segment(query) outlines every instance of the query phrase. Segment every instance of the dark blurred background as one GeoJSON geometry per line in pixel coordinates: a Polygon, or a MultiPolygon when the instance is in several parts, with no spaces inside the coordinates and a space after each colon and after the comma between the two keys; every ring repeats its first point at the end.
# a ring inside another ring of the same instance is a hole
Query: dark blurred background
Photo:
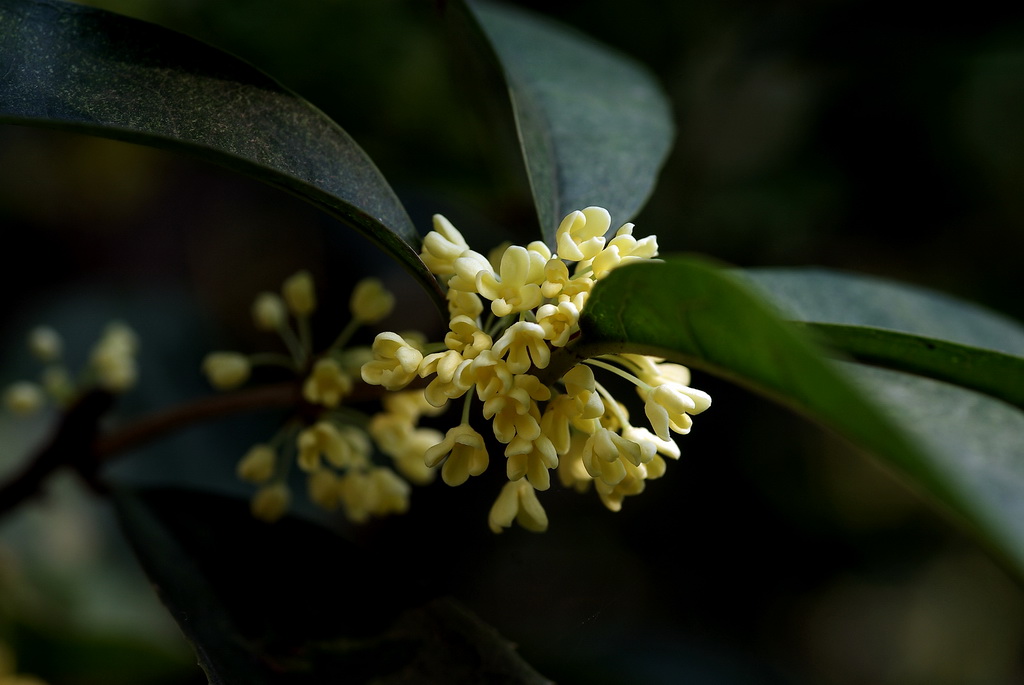
{"type": "MultiPolygon", "coordinates": [[[[553,490],[542,497],[553,524],[543,537],[515,530],[493,539],[483,525],[495,483],[449,493],[438,483],[413,498],[417,551],[453,554],[447,587],[511,640],[539,670],[562,683],[702,683],[885,684],[1024,683],[1024,597],[1019,586],[953,524],[865,456],[762,399],[698,373],[693,382],[716,398],[663,478],[613,516],[593,497],[553,490]]],[[[636,219],[637,235],[657,234],[663,251],[696,251],[738,266],[823,266],[876,275],[934,288],[1024,319],[1020,260],[1024,231],[1024,10],[985,1],[950,6],[833,0],[632,3],[581,1],[529,4],[648,64],[674,101],[679,137],[650,202],[636,219]]],[[[126,318],[143,334],[143,388],[125,400],[126,415],[205,392],[197,371],[203,353],[212,348],[258,349],[268,341],[250,330],[248,302],[300,267],[309,267],[326,292],[317,324],[326,340],[344,315],[348,286],[363,275],[382,274],[404,303],[385,328],[439,327],[417,285],[359,235],[284,194],[192,160],[125,144],[12,126],[0,131],[0,220],[11,238],[0,275],[4,382],[32,372],[20,341],[28,328],[44,320],[66,332],[71,347],[84,350],[111,316],[126,318]]],[[[374,159],[424,233],[434,212],[448,214],[478,249],[537,235],[525,180],[501,102],[482,102],[469,87],[467,58],[436,3],[407,1],[295,0],[97,0],[94,4],[183,31],[247,59],[334,117],[374,159]]],[[[150,641],[171,652],[164,682],[190,682],[189,657],[112,535],[108,511],[86,499],[95,544],[69,557],[60,536],[40,552],[39,535],[71,524],[34,510],[0,522],[0,618],[20,627],[27,666],[54,682],[159,682],[155,675],[116,676],[115,666],[89,680],[55,672],[44,650],[80,646],[80,634],[107,625],[113,640],[145,622],[150,641]],[[98,601],[96,574],[84,573],[98,560],[135,579],[118,585],[125,597],[98,601]],[[104,605],[145,607],[146,619],[105,616],[104,605]],[[63,587],[58,611],[46,581],[63,587]]],[[[220,431],[192,432],[125,463],[124,478],[231,490],[233,462],[266,426],[242,422],[220,431]]],[[[44,426],[19,427],[4,420],[4,462],[14,463],[44,426]]],[[[385,543],[413,545],[405,524],[380,529],[385,543]]],[[[65,506],[56,496],[40,510],[65,506]]]]}

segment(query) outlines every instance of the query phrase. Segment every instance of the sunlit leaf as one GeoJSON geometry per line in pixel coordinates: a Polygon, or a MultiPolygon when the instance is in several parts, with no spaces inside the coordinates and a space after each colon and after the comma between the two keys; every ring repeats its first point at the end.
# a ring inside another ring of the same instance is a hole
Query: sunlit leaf
{"type": "Polygon", "coordinates": [[[60,0],[0,0],[0,123],[56,128],[183,152],[286,190],[354,227],[394,257],[440,298],[436,283],[416,255],[419,238],[401,203],[369,158],[341,128],[319,110],[247,64],[212,47],[154,25],[60,0]]]}
{"type": "Polygon", "coordinates": [[[796,327],[781,320],[775,310],[723,270],[696,258],[674,258],[662,263],[628,265],[613,272],[596,287],[581,320],[582,336],[570,349],[563,366],[578,358],[620,351],[633,351],[663,356],[731,380],[790,407],[839,434],[894,467],[914,487],[952,512],[1024,571],[1024,516],[1000,504],[1009,496],[1024,500],[1023,415],[1011,406],[970,393],[971,403],[957,399],[952,385],[950,393],[901,390],[939,385],[921,378],[866,393],[841,366],[829,361],[796,327]],[[939,420],[947,422],[941,434],[951,440],[940,454],[933,441],[920,439],[939,420]],[[965,462],[950,467],[958,453],[965,462]],[[915,404],[910,412],[902,409],[906,403],[915,404]]]}
{"type": "Polygon", "coordinates": [[[649,196],[674,135],[670,106],[659,85],[645,68],[633,60],[585,36],[545,18],[509,7],[475,0],[468,4],[494,49],[504,71],[543,235],[550,243],[563,215],[593,204],[607,208],[618,224],[631,219],[649,196]]]}

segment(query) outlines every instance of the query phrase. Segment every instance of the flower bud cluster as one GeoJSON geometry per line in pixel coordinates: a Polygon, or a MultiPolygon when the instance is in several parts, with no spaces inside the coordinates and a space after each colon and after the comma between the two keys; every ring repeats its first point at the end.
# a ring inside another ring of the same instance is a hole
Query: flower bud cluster
{"type": "Polygon", "coordinates": [[[96,388],[120,395],[135,386],[138,376],[137,356],[139,346],[138,337],[130,327],[121,322],[110,322],[90,351],[89,359],[77,382],[73,380],[63,359],[64,342],[59,333],[49,326],[39,326],[30,331],[27,342],[28,349],[43,366],[37,381],[18,381],[9,385],[3,392],[3,402],[7,409],[16,415],[30,415],[44,407],[49,399],[59,406],[66,406],[78,395],[92,388],[96,388]]]}
{"type": "MultiPolygon", "coordinates": [[[[379,333],[373,343],[373,359],[361,367],[363,381],[397,392],[417,379],[429,379],[421,394],[428,405],[440,409],[453,400],[465,398],[462,422],[424,452],[427,467],[442,466],[442,480],[454,486],[484,472],[490,462],[484,437],[469,425],[469,408],[475,398],[498,443],[503,444],[508,483],[502,490],[489,515],[489,525],[495,533],[517,521],[528,530],[545,530],[548,521],[535,492],[549,489],[554,469],[563,484],[584,490],[592,484],[606,507],[618,511],[625,496],[641,493],[647,480],[664,474],[664,457],[678,458],[679,450],[669,433],[686,434],[691,426],[690,417],[711,405],[708,395],[690,387],[686,368],[641,355],[616,355],[579,364],[555,381],[541,379],[554,351],[569,345],[579,333],[579,319],[594,285],[619,265],[657,256],[655,237],[634,238],[632,223],[621,226],[609,240],[610,214],[601,207],[589,207],[566,216],[556,232],[556,254],[539,240],[525,246],[507,245],[489,257],[472,250],[460,232],[441,215],[434,216],[434,229],[425,237],[420,258],[446,285],[450,324],[443,343],[429,348],[394,332],[379,333]],[[624,377],[638,387],[652,430],[631,425],[626,409],[594,377],[595,366],[624,377]]],[[[394,451],[419,451],[409,443],[399,443],[397,432],[390,443],[394,451]]]]}
{"type": "MultiPolygon", "coordinates": [[[[424,445],[415,456],[409,447],[441,439],[435,431],[417,436],[402,433],[402,449],[387,450],[385,429],[377,439],[380,450],[393,459],[389,466],[375,462],[375,449],[367,429],[375,431],[370,419],[343,407],[369,351],[344,346],[358,326],[378,321],[390,314],[395,300],[377,279],[365,279],[357,284],[350,301],[350,323],[331,347],[318,356],[313,356],[309,320],[318,307],[314,281],[308,271],[301,271],[284,280],[279,294],[265,291],[257,296],[251,308],[256,329],[277,333],[290,354],[246,354],[230,351],[209,352],[200,366],[214,389],[233,390],[248,382],[255,367],[269,365],[286,367],[301,376],[302,418],[291,421],[268,442],[254,445],[235,466],[239,478],[259,486],[250,503],[253,516],[270,522],[286,514],[293,499],[288,477],[293,462],[305,476],[307,493],[311,502],[328,511],[341,507],[352,522],[362,522],[371,517],[403,512],[409,507],[410,482],[428,483],[434,473],[423,464],[424,445]]],[[[406,408],[398,398],[390,403],[411,431],[419,413],[406,408]]]]}

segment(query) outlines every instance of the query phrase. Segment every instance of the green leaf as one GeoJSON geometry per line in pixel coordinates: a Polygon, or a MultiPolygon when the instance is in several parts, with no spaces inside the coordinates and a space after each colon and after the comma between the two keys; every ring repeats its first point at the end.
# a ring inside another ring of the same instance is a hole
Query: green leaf
{"type": "Polygon", "coordinates": [[[154,25],[60,0],[0,0],[0,123],[56,128],[173,150],[210,161],[289,192],[354,227],[395,258],[444,303],[435,280],[417,257],[418,235],[399,200],[368,157],[340,127],[319,110],[247,64],[212,47],[154,25]]]}
{"type": "Polygon", "coordinates": [[[498,682],[513,685],[545,685],[550,683],[520,658],[513,645],[455,601],[437,594],[437,563],[413,552],[415,546],[394,544],[393,536],[368,550],[310,522],[288,517],[270,525],[253,519],[245,501],[200,492],[170,489],[132,490],[116,489],[113,497],[120,523],[151,581],[191,642],[211,683],[286,683],[290,685],[373,682],[388,685],[443,682],[458,685],[498,682]]]}
{"type": "Polygon", "coordinates": [[[122,527],[148,576],[153,579],[156,590],[196,652],[199,662],[211,685],[245,682],[257,685],[273,682],[265,665],[259,663],[251,648],[238,632],[224,608],[216,590],[198,568],[186,550],[142,497],[127,491],[115,491],[113,498],[122,527]]]}
{"type": "Polygon", "coordinates": [[[877,278],[816,268],[764,268],[743,270],[736,275],[749,283],[783,311],[786,318],[798,321],[868,327],[891,330],[1024,356],[1024,325],[1003,315],[955,298],[913,286],[877,278]]]}
{"type": "Polygon", "coordinates": [[[910,435],[927,455],[929,466],[940,479],[951,484],[959,496],[961,514],[972,522],[974,530],[993,552],[1020,576],[1024,567],[1024,412],[992,398],[960,387],[908,374],[856,364],[842,364],[844,368],[868,396],[910,435]]]}
{"type": "Polygon", "coordinates": [[[805,324],[831,348],[858,361],[910,372],[949,382],[986,393],[1024,408],[1024,326],[981,307],[930,291],[878,279],[817,269],[759,269],[739,274],[779,308],[785,318],[805,324]]]}
{"type": "Polygon", "coordinates": [[[544,238],[551,244],[560,220],[568,213],[594,204],[607,208],[617,223],[631,219],[648,198],[675,134],[668,100],[650,73],[641,64],[579,33],[540,16],[497,4],[473,1],[467,3],[489,41],[503,69],[517,124],[519,137],[544,238]]]}
{"type": "Polygon", "coordinates": [[[832,430],[889,464],[917,489],[953,513],[1024,573],[1024,520],[1020,506],[1002,507],[1008,497],[1024,502],[1024,415],[1012,407],[956,387],[898,374],[898,381],[877,381],[879,372],[858,366],[855,377],[838,364],[824,358],[821,351],[794,326],[783,321],[773,309],[725,271],[697,258],[674,258],[661,263],[634,264],[617,269],[596,286],[580,321],[582,335],[555,364],[565,367],[580,358],[625,351],[659,355],[719,375],[777,401],[832,430]],[[936,439],[923,439],[934,427],[933,421],[943,422],[942,451],[937,451],[936,439]],[[875,384],[866,391],[854,378],[867,378],[875,384]]]}

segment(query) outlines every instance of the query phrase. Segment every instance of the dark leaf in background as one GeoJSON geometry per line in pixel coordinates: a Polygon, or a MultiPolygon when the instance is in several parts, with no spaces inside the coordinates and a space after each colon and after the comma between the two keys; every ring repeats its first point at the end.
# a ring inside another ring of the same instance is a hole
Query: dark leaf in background
{"type": "Polygon", "coordinates": [[[235,57],[171,31],[118,15],[57,0],[1,0],[0,5],[0,122],[62,129],[173,150],[208,160],[296,195],[359,230],[397,260],[439,298],[436,282],[417,257],[418,234],[392,190],[363,151],[338,125],[313,106],[235,57]]]}
{"type": "Polygon", "coordinates": [[[608,209],[616,226],[632,218],[648,198],[675,136],[670,106],[659,84],[641,64],[587,37],[544,18],[502,5],[474,1],[467,3],[490,42],[503,69],[517,123],[518,132],[544,239],[551,244],[560,220],[568,213],[594,204],[608,209]]]}
{"type": "Polygon", "coordinates": [[[153,584],[193,645],[211,683],[319,683],[328,682],[405,684],[439,682],[469,685],[482,682],[515,685],[541,685],[549,682],[521,660],[511,644],[453,600],[437,597],[412,575],[412,568],[364,553],[356,545],[314,524],[290,517],[271,525],[252,519],[245,501],[182,490],[119,491],[114,496],[121,524],[153,584]]]}

